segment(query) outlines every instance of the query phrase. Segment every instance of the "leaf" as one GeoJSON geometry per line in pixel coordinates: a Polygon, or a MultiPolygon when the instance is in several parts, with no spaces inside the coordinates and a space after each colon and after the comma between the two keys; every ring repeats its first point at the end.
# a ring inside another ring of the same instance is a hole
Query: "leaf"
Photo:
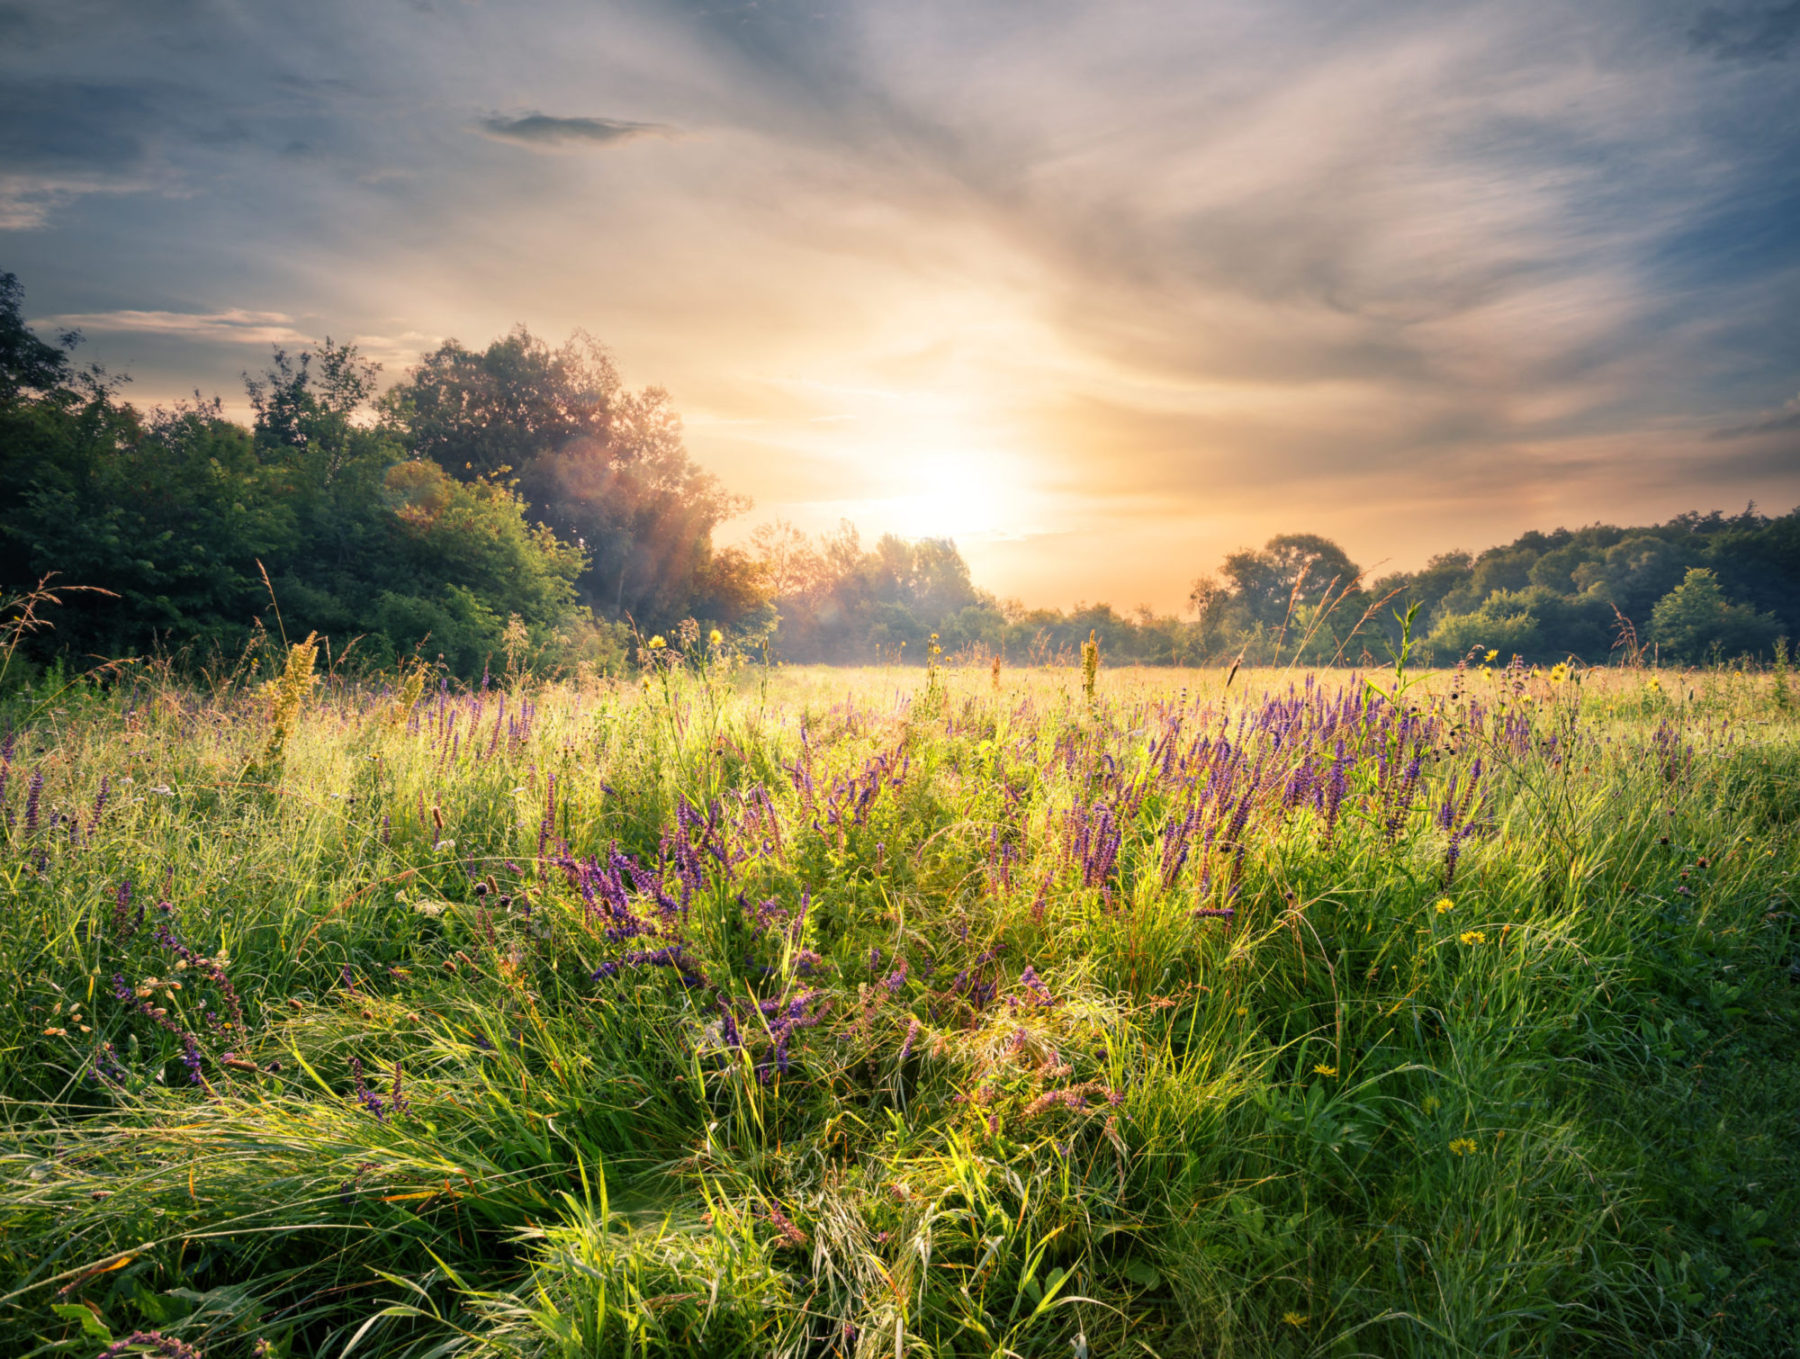
{"type": "Polygon", "coordinates": [[[110,1346],[113,1339],[110,1330],[89,1306],[81,1304],[52,1304],[53,1313],[64,1320],[78,1323],[84,1336],[105,1346],[110,1346]]]}
{"type": "Polygon", "coordinates": [[[1147,1289],[1154,1289],[1162,1283],[1162,1277],[1159,1271],[1147,1261],[1140,1259],[1132,1259],[1126,1262],[1123,1271],[1127,1278],[1147,1289]]]}

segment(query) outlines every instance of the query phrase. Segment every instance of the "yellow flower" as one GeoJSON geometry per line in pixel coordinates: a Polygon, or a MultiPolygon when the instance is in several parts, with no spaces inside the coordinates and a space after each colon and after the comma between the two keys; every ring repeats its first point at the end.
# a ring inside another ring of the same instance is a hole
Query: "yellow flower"
{"type": "Polygon", "coordinates": [[[1450,1141],[1448,1145],[1450,1150],[1456,1155],[1461,1156],[1472,1154],[1477,1151],[1477,1144],[1472,1138],[1462,1137],[1450,1141]]]}
{"type": "Polygon", "coordinates": [[[1336,1077],[1338,1074],[1338,1067],[1320,1063],[1314,1066],[1313,1071],[1317,1074],[1327,1077],[1336,1077]]]}
{"type": "Polygon", "coordinates": [[[1240,1017],[1247,1016],[1248,1010],[1246,1006],[1239,1006],[1236,1010],[1236,1015],[1240,1017]]]}
{"type": "Polygon", "coordinates": [[[1428,1095],[1423,1102],[1423,1111],[1428,1114],[1434,1113],[1441,1106],[1441,1102],[1437,1096],[1433,1095],[1428,1095]]]}
{"type": "Polygon", "coordinates": [[[1468,946],[1478,945],[1486,942],[1486,936],[1483,931],[1473,930],[1464,933],[1459,936],[1461,943],[1468,946]]]}
{"type": "Polygon", "coordinates": [[[1291,1311],[1284,1314],[1282,1319],[1283,1323],[1298,1328],[1303,1327],[1309,1322],[1309,1317],[1291,1311]]]}
{"type": "Polygon", "coordinates": [[[1435,905],[1435,909],[1438,914],[1444,914],[1450,912],[1454,907],[1454,902],[1450,899],[1446,897],[1437,901],[1435,905]]]}
{"type": "Polygon", "coordinates": [[[649,645],[650,649],[655,650],[664,649],[667,644],[665,639],[660,634],[653,636],[650,640],[649,645]]]}
{"type": "Polygon", "coordinates": [[[1566,663],[1559,663],[1550,670],[1549,677],[1553,683],[1561,683],[1567,680],[1571,673],[1566,663]]]}
{"type": "Polygon", "coordinates": [[[1496,661],[1499,653],[1494,648],[1487,651],[1484,659],[1486,664],[1491,664],[1496,661]]]}
{"type": "Polygon", "coordinates": [[[716,647],[721,644],[723,640],[723,636],[720,630],[715,628],[710,631],[708,640],[711,645],[716,647]]]}

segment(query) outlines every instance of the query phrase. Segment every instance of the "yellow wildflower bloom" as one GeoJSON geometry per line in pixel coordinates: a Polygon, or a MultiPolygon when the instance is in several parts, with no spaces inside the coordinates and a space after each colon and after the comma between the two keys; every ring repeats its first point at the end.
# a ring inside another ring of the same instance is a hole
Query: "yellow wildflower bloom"
{"type": "Polygon", "coordinates": [[[650,640],[649,645],[650,649],[655,650],[664,649],[667,644],[665,639],[660,634],[653,636],[650,640]]]}
{"type": "Polygon", "coordinates": [[[1486,936],[1483,931],[1473,930],[1464,933],[1459,936],[1461,943],[1467,946],[1479,945],[1486,942],[1486,936]]]}
{"type": "Polygon", "coordinates": [[[1435,905],[1435,909],[1438,914],[1446,914],[1454,908],[1454,902],[1450,899],[1446,897],[1439,900],[1435,905]]]}
{"type": "Polygon", "coordinates": [[[1309,1317],[1291,1311],[1284,1314],[1282,1319],[1283,1323],[1298,1328],[1303,1327],[1309,1322],[1309,1317]]]}
{"type": "Polygon", "coordinates": [[[1450,1150],[1456,1155],[1461,1156],[1472,1154],[1477,1151],[1477,1144],[1472,1138],[1462,1137],[1451,1140],[1448,1145],[1450,1150]]]}
{"type": "Polygon", "coordinates": [[[1320,1063],[1314,1066],[1313,1071],[1317,1074],[1328,1077],[1336,1077],[1338,1074],[1338,1067],[1320,1063]]]}

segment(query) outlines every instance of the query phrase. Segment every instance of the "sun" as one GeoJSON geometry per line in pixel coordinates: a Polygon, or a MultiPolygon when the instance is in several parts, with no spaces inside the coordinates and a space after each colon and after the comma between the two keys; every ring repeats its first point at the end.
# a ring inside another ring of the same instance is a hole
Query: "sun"
{"type": "Polygon", "coordinates": [[[1016,483],[1001,456],[969,449],[920,454],[892,470],[893,493],[869,501],[869,522],[906,538],[996,536],[1010,530],[1017,505],[1016,483]]]}

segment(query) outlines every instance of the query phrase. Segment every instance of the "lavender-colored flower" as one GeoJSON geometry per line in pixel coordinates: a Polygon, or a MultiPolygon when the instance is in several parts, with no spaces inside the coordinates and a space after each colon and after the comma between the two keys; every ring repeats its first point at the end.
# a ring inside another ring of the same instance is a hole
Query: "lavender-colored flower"
{"type": "Polygon", "coordinates": [[[115,1051],[110,1043],[101,1043],[95,1051],[87,1072],[88,1079],[92,1082],[117,1086],[124,1084],[128,1074],[117,1058],[115,1051]]]}
{"type": "Polygon", "coordinates": [[[1351,761],[1346,757],[1344,742],[1340,738],[1336,744],[1334,759],[1326,784],[1325,797],[1325,844],[1330,845],[1333,840],[1341,806],[1347,790],[1347,772],[1351,761]]]}
{"type": "Polygon", "coordinates": [[[695,987],[707,985],[706,978],[699,968],[688,958],[681,942],[651,950],[639,950],[601,964],[591,976],[596,981],[616,976],[622,968],[647,966],[668,967],[676,971],[685,986],[695,987]]]}
{"type": "Polygon", "coordinates": [[[29,782],[24,824],[27,835],[34,834],[39,826],[41,794],[44,782],[44,773],[40,769],[34,771],[29,782]]]}
{"type": "MultiPolygon", "coordinates": [[[[115,893],[115,903],[112,919],[112,928],[115,938],[122,942],[128,941],[138,926],[130,916],[130,905],[132,898],[132,883],[129,878],[121,881],[115,893]]],[[[141,921],[143,907],[140,903],[136,921],[141,921]]]]}
{"type": "Polygon", "coordinates": [[[118,1000],[134,1009],[180,1041],[183,1047],[183,1062],[193,1083],[204,1084],[202,1068],[202,1054],[196,1037],[168,1015],[164,1008],[153,1005],[147,992],[141,996],[121,974],[115,973],[113,979],[113,993],[118,1000]]]}
{"type": "Polygon", "coordinates": [[[1054,995],[1036,972],[1034,967],[1028,964],[1021,974],[1020,981],[1039,1003],[1045,1005],[1056,1004],[1054,995]]]}
{"type": "Polygon", "coordinates": [[[360,1058],[353,1056],[348,1060],[353,1080],[353,1098],[380,1122],[386,1122],[386,1104],[382,1097],[366,1084],[360,1058]]]}

